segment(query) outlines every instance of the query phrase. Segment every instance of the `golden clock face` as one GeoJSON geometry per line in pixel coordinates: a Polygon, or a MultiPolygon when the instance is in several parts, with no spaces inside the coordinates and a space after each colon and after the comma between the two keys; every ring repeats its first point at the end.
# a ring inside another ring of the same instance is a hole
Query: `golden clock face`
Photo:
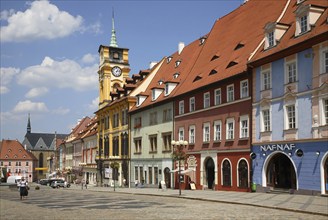
{"type": "Polygon", "coordinates": [[[116,66],[114,66],[111,71],[112,71],[113,76],[118,77],[122,74],[122,71],[120,67],[116,66]]]}

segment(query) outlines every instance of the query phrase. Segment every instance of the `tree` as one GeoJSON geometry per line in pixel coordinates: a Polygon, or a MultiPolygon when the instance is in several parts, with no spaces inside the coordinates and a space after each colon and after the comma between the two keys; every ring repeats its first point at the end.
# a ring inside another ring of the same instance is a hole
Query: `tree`
{"type": "Polygon", "coordinates": [[[118,170],[120,166],[121,165],[117,162],[115,161],[111,163],[110,164],[111,169],[112,167],[113,174],[112,172],[112,177],[114,181],[114,192],[115,190],[116,181],[118,178],[118,170]]]}

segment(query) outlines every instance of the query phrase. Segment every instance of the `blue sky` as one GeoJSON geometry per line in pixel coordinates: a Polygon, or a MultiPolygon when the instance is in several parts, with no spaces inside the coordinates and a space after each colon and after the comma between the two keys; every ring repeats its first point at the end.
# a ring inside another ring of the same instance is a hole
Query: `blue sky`
{"type": "Polygon", "coordinates": [[[138,73],[140,69],[148,69],[150,62],[159,60],[165,56],[169,56],[177,50],[179,41],[188,44],[209,32],[216,20],[235,9],[242,4],[243,0],[179,1],[125,1],[69,0],[39,1],[1,0],[0,20],[1,24],[1,61],[0,66],[1,70],[0,91],[1,114],[0,139],[17,139],[22,141],[26,132],[28,112],[31,116],[32,132],[51,133],[68,133],[76,124],[78,120],[86,116],[92,116],[98,106],[98,79],[97,72],[99,59],[98,54],[99,45],[109,45],[111,33],[111,20],[113,7],[115,12],[115,24],[118,46],[129,49],[130,74],[138,73]]]}

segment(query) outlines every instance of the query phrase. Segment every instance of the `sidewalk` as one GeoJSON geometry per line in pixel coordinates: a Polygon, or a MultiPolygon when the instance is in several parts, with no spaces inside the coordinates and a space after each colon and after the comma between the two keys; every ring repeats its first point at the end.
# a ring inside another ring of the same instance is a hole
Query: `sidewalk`
{"type": "MultiPolygon", "coordinates": [[[[171,189],[164,190],[155,188],[116,188],[114,192],[114,188],[110,187],[99,187],[88,185],[88,189],[84,189],[82,190],[96,191],[115,193],[121,193],[142,195],[163,196],[178,198],[199,200],[233,204],[246,205],[257,207],[285,210],[319,215],[328,216],[328,197],[320,196],[297,195],[287,194],[252,193],[246,192],[217,191],[203,190],[182,190],[181,196],[179,196],[179,191],[171,189]]],[[[81,190],[81,186],[72,185],[70,189],[77,189],[81,190]]]]}

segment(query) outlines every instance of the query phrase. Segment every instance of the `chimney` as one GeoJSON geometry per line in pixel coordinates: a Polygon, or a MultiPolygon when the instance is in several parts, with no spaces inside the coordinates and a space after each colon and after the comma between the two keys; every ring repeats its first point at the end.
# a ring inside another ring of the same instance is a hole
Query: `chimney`
{"type": "Polygon", "coordinates": [[[182,50],[183,50],[185,45],[184,42],[179,42],[178,47],[178,54],[181,54],[182,50]]]}

